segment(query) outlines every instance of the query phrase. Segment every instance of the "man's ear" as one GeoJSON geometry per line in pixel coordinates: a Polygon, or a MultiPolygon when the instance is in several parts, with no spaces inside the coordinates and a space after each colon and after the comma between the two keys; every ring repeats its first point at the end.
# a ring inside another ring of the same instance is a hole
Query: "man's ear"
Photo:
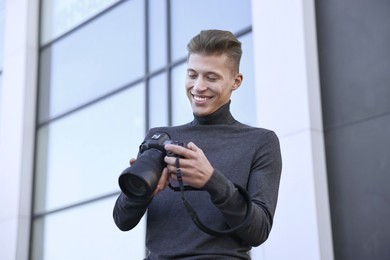
{"type": "Polygon", "coordinates": [[[234,83],[232,87],[232,91],[233,91],[239,88],[243,80],[243,75],[240,73],[238,73],[235,78],[235,79],[234,83]]]}

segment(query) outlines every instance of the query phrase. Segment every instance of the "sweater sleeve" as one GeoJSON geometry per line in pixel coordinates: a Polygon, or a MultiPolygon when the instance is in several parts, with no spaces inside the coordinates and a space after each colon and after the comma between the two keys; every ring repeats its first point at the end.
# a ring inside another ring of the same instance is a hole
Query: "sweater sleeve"
{"type": "MultiPolygon", "coordinates": [[[[121,192],[115,203],[113,211],[113,218],[115,223],[119,229],[123,231],[127,231],[133,229],[139,222],[145,213],[149,205],[153,199],[153,197],[144,200],[140,199],[135,199],[127,197],[124,193],[121,192]]],[[[144,141],[149,139],[153,133],[152,129],[150,129],[145,138],[144,141]]],[[[139,152],[136,158],[139,158],[140,154],[139,152]]]]}
{"type": "Polygon", "coordinates": [[[153,199],[142,200],[130,199],[125,194],[121,193],[117,199],[113,211],[113,218],[115,223],[119,229],[123,231],[127,231],[133,229],[139,222],[145,213],[148,206],[153,199]]]}
{"type": "MultiPolygon", "coordinates": [[[[263,243],[268,237],[272,226],[274,214],[277,202],[278,193],[281,171],[281,158],[279,142],[277,137],[274,132],[269,132],[266,136],[266,140],[261,146],[254,157],[248,182],[246,189],[251,197],[252,201],[252,208],[248,223],[235,232],[239,237],[253,246],[257,246],[263,243]]],[[[227,223],[230,227],[234,227],[242,222],[247,212],[247,207],[245,199],[232,182],[225,177],[223,173],[215,169],[212,176],[204,188],[208,191],[214,204],[222,213],[227,223]]]]}

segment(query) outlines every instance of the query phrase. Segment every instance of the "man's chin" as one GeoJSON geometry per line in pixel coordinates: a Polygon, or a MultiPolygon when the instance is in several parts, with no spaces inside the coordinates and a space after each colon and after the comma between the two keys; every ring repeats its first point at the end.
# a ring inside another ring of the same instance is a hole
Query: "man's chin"
{"type": "Polygon", "coordinates": [[[196,116],[207,116],[207,115],[211,114],[208,110],[204,109],[194,108],[193,110],[193,114],[196,116]]]}

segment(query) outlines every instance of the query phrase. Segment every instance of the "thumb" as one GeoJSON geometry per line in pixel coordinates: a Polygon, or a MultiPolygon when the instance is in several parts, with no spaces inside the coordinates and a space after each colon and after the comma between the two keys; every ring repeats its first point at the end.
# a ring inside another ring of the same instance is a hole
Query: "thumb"
{"type": "Polygon", "coordinates": [[[197,151],[199,148],[192,142],[190,142],[187,144],[187,148],[193,151],[197,151]]]}
{"type": "Polygon", "coordinates": [[[131,166],[132,165],[135,163],[136,159],[135,158],[131,158],[129,162],[131,166]]]}

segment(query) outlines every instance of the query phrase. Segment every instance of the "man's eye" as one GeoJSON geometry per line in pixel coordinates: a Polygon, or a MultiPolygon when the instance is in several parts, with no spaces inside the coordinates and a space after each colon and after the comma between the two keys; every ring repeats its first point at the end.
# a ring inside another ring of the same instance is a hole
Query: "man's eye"
{"type": "Polygon", "coordinates": [[[210,81],[215,81],[218,79],[214,77],[208,77],[206,78],[210,81]]]}
{"type": "Polygon", "coordinates": [[[188,77],[192,79],[194,79],[198,76],[195,74],[188,74],[188,77]]]}

